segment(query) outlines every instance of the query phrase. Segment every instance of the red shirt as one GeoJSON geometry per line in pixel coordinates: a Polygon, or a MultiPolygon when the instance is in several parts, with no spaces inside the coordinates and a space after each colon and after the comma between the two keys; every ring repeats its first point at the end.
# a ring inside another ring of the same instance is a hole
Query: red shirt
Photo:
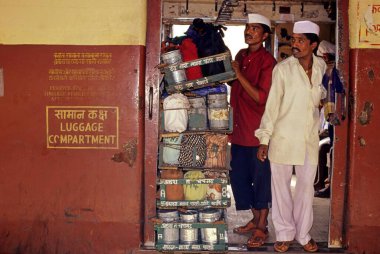
{"type": "Polygon", "coordinates": [[[265,105],[270,89],[272,77],[272,71],[276,63],[276,61],[273,56],[262,47],[255,52],[249,53],[248,49],[243,49],[239,51],[235,58],[239,63],[242,74],[250,81],[251,86],[257,88],[259,91],[259,103],[253,100],[244,89],[238,80],[235,80],[232,85],[230,102],[233,109],[233,130],[231,143],[246,146],[259,146],[259,140],[254,135],[254,131],[259,128],[260,122],[265,109],[265,105]]]}

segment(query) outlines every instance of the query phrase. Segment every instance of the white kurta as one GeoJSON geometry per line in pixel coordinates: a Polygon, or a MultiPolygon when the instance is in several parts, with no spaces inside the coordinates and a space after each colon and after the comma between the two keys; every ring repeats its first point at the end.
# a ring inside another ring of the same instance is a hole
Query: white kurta
{"type": "Polygon", "coordinates": [[[313,55],[313,62],[311,82],[297,59],[292,56],[276,65],[273,71],[272,78],[272,86],[268,98],[264,114],[261,121],[260,128],[254,132],[260,141],[260,144],[269,144],[269,150],[268,155],[271,162],[288,165],[303,165],[305,161],[306,151],[308,152],[308,158],[311,165],[318,165],[319,138],[318,134],[319,124],[319,106],[320,100],[326,96],[324,88],[322,84],[322,79],[326,69],[326,65],[322,58],[317,57],[313,55]]]}

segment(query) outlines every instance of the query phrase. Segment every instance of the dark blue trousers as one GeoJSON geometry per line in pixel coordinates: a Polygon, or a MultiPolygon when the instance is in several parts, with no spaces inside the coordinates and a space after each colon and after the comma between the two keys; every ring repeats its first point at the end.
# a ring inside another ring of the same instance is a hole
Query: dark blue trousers
{"type": "Polygon", "coordinates": [[[230,173],[231,185],[236,205],[236,210],[247,210],[252,208],[259,209],[270,208],[271,204],[271,177],[270,164],[267,158],[263,163],[257,159],[257,153],[258,147],[249,147],[232,144],[231,149],[231,167],[232,169],[230,173]]]}

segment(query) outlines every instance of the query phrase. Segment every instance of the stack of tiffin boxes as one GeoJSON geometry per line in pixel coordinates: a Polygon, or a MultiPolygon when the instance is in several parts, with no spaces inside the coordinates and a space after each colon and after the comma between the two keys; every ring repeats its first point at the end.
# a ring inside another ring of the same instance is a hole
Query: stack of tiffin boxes
{"type": "MultiPolygon", "coordinates": [[[[230,196],[227,190],[229,182],[229,163],[228,134],[232,132],[232,111],[228,104],[226,92],[209,93],[203,97],[190,91],[198,87],[184,86],[182,80],[180,84],[170,84],[170,88],[165,90],[169,93],[162,98],[161,119],[157,190],[157,217],[155,225],[156,235],[156,249],[160,251],[227,251],[227,239],[226,208],[230,206],[230,196]]],[[[169,81],[173,82],[171,73],[192,63],[174,63],[165,69],[165,77],[170,76],[169,81]]],[[[217,59],[218,55],[198,60],[199,65],[217,59]]],[[[213,86],[210,91],[215,88],[215,83],[203,83],[202,89],[208,86],[213,86]]],[[[196,81],[185,81],[190,84],[196,81]]],[[[210,80],[206,76],[203,80],[210,80]]],[[[230,73],[231,69],[226,68],[230,73]]]]}

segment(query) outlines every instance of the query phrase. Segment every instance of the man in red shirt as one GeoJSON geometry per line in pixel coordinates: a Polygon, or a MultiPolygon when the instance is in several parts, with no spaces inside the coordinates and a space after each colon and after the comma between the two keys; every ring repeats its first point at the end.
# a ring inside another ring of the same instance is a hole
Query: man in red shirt
{"type": "Polygon", "coordinates": [[[236,210],[251,210],[254,218],[245,225],[234,229],[235,233],[242,234],[253,231],[252,236],[248,241],[247,247],[258,247],[263,244],[268,235],[267,224],[267,219],[271,202],[271,177],[270,168],[268,160],[262,162],[257,159],[257,150],[260,144],[258,139],[254,135],[255,130],[259,128],[260,122],[265,109],[265,105],[271,84],[272,72],[276,62],[272,55],[263,48],[263,43],[271,33],[270,28],[271,24],[269,19],[259,14],[249,14],[244,34],[248,48],[240,50],[236,56],[236,60],[232,62],[232,67],[236,73],[237,80],[232,83],[231,96],[231,105],[233,108],[233,130],[231,142],[231,166],[232,170],[230,174],[232,189],[236,204],[236,210]]]}

